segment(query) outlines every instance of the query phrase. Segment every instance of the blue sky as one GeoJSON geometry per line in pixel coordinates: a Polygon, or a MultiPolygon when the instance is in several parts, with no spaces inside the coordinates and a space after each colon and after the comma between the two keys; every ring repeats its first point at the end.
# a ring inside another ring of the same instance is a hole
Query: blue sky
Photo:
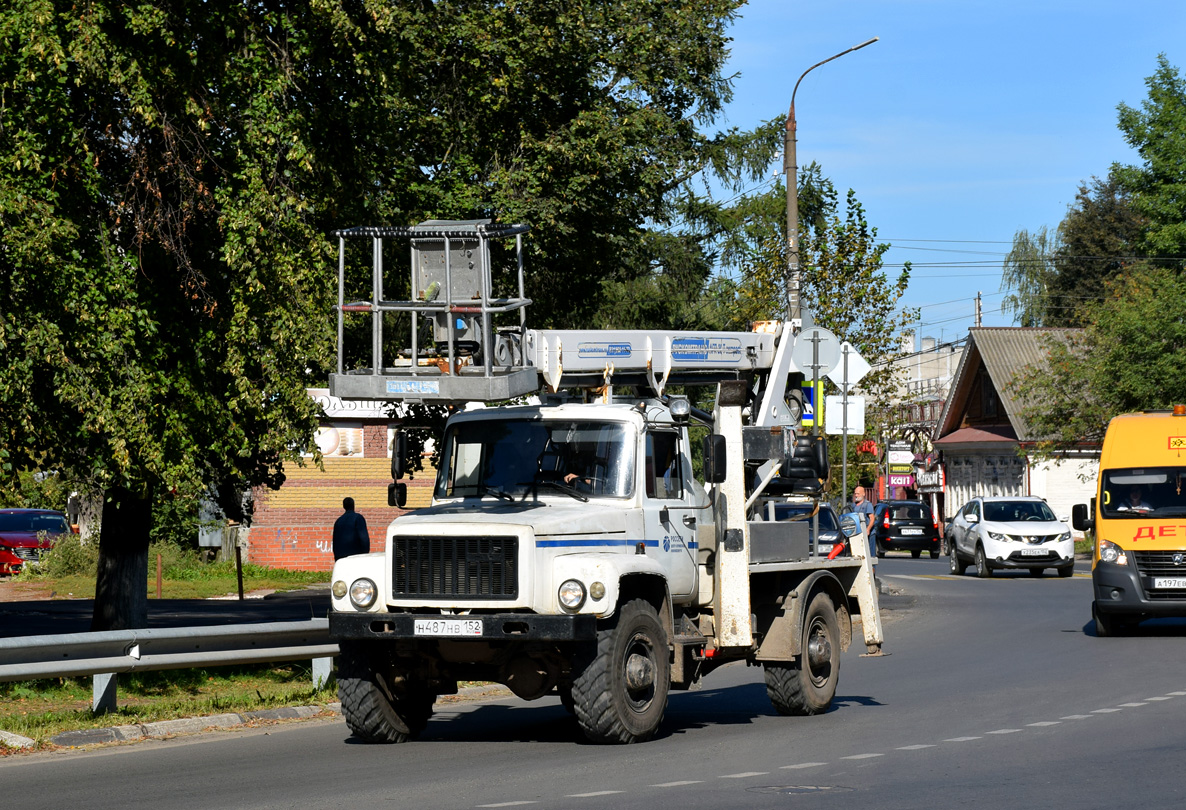
{"type": "Polygon", "coordinates": [[[736,73],[734,98],[719,125],[747,128],[786,112],[795,80],[812,64],[877,35],[880,41],[813,70],[801,83],[796,99],[799,166],[817,161],[841,193],[854,189],[880,239],[895,245],[887,254],[886,271],[894,274],[907,259],[915,265],[904,305],[921,308],[919,334],[947,340],[962,337],[973,323],[975,294],[983,293],[982,324],[990,326],[1014,325],[1000,310],[1000,265],[1017,229],[1058,225],[1082,181],[1106,174],[1112,162],[1137,162],[1116,126],[1118,102],[1139,106],[1146,96],[1145,79],[1155,71],[1157,54],[1164,52],[1174,66],[1186,71],[1186,1],[1158,0],[1054,2],[1050,0],[871,0],[804,3],[787,0],[749,0],[732,30],[732,53],[727,73],[736,73]]]}

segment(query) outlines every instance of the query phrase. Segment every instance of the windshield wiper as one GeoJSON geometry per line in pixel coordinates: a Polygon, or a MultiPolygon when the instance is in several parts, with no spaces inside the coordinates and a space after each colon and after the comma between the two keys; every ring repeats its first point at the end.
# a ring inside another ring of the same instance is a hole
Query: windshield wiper
{"type": "Polygon", "coordinates": [[[482,496],[491,495],[500,500],[508,501],[513,503],[515,499],[511,494],[499,489],[483,485],[480,490],[479,494],[482,496]]]}
{"type": "Polygon", "coordinates": [[[588,502],[589,498],[585,495],[581,493],[571,486],[562,482],[553,480],[543,480],[538,482],[539,484],[553,487],[583,502],[588,502]]]}

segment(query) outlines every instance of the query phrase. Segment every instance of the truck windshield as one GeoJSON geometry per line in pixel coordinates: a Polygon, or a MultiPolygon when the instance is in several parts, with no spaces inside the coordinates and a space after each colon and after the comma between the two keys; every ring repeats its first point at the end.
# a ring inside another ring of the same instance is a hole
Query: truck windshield
{"type": "Polygon", "coordinates": [[[522,499],[530,494],[568,492],[582,498],[597,497],[629,497],[633,491],[634,465],[633,461],[634,431],[629,424],[601,421],[549,420],[513,420],[501,419],[464,422],[452,425],[446,433],[435,493],[437,498],[490,496],[502,499],[522,499]]]}
{"type": "Polygon", "coordinates": [[[1102,517],[1137,519],[1151,517],[1186,517],[1186,467],[1160,467],[1106,470],[1102,474],[1101,499],[1100,509],[1102,517]]]}

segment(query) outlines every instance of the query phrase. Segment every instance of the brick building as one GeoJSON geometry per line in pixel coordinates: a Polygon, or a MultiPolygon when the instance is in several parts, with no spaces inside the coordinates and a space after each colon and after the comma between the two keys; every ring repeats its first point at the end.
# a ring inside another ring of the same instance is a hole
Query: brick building
{"type": "Polygon", "coordinates": [[[342,514],[342,498],[353,497],[357,511],[366,518],[373,551],[382,550],[388,523],[408,510],[426,506],[430,502],[435,470],[427,469],[408,482],[408,500],[406,510],[387,506],[387,486],[391,481],[390,450],[395,424],[382,402],[345,401],[330,395],[327,389],[310,389],[310,395],[320,402],[325,416],[316,438],[322,452],[324,470],[315,466],[309,453],[304,466],[288,464],[285,468],[286,480],[278,491],[260,487],[253,493],[255,501],[253,522],[245,532],[245,561],[264,566],[302,570],[328,570],[333,567],[332,532],[333,522],[342,514]]]}

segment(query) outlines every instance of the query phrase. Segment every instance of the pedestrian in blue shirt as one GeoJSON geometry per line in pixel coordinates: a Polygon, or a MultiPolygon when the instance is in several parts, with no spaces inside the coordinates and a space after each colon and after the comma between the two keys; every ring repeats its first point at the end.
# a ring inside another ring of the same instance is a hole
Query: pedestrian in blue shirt
{"type": "Polygon", "coordinates": [[[355,506],[353,498],[346,497],[343,501],[344,514],[339,517],[334,524],[332,542],[334,557],[335,561],[347,556],[370,553],[370,541],[365,518],[360,514],[354,511],[355,506]]]}

